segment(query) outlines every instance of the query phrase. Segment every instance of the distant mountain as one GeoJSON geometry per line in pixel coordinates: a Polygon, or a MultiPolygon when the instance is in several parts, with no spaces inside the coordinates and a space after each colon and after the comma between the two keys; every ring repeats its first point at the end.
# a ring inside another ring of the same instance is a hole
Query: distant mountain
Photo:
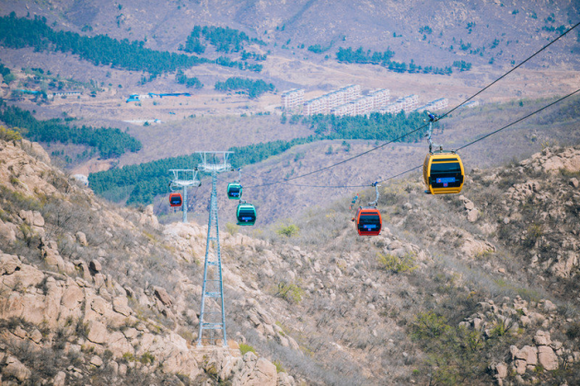
{"type": "MultiPolygon", "coordinates": [[[[417,65],[443,67],[461,59],[480,65],[493,61],[504,66],[521,59],[578,22],[579,6],[577,2],[559,1],[550,2],[517,0],[507,4],[498,0],[466,3],[449,0],[374,1],[333,1],[309,0],[287,1],[282,0],[242,1],[227,0],[218,2],[198,1],[187,2],[164,0],[156,2],[126,1],[103,1],[97,7],[94,3],[67,0],[56,2],[13,2],[4,5],[1,12],[6,15],[14,10],[18,16],[45,16],[49,24],[61,29],[92,35],[105,34],[119,39],[146,40],[146,46],[153,49],[175,51],[184,44],[195,26],[209,26],[228,27],[243,31],[253,38],[266,42],[268,50],[291,56],[309,52],[308,47],[318,45],[325,50],[318,58],[328,55],[332,58],[340,46],[383,51],[389,48],[395,52],[394,60],[409,62],[413,60],[417,65]]],[[[544,63],[577,67],[579,49],[578,34],[574,33],[533,66],[537,67],[544,63]]]]}

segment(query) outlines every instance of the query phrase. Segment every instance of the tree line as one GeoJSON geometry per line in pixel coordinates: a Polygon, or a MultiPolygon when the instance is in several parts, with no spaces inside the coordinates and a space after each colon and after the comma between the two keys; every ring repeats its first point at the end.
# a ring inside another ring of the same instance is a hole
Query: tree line
{"type": "Polygon", "coordinates": [[[339,46],[336,56],[337,60],[341,62],[351,63],[368,64],[366,63],[374,64],[378,64],[386,66],[390,60],[396,53],[388,48],[383,52],[371,52],[371,50],[364,51],[363,47],[359,47],[356,51],[350,47],[345,49],[339,46]]]}
{"type": "Polygon", "coordinates": [[[275,90],[275,86],[271,83],[267,83],[262,80],[254,80],[246,78],[234,77],[229,78],[224,82],[219,81],[215,83],[215,89],[219,91],[242,90],[246,92],[250,98],[256,98],[263,94],[267,92],[271,92],[275,90]]]}
{"type": "Polygon", "coordinates": [[[115,68],[133,71],[144,71],[150,73],[154,77],[163,73],[172,72],[204,63],[214,63],[218,65],[231,67],[235,65],[242,69],[259,72],[263,69],[261,65],[242,64],[237,62],[232,63],[222,57],[212,60],[191,55],[152,50],[144,47],[145,41],[118,40],[105,35],[99,35],[92,37],[84,36],[68,31],[56,31],[47,25],[45,17],[40,18],[36,15],[34,19],[18,18],[13,11],[9,16],[0,17],[0,44],[6,47],[17,49],[27,47],[32,47],[37,51],[45,51],[69,53],[73,54],[96,65],[110,65],[115,68]]]}
{"type": "MultiPolygon", "coordinates": [[[[388,49],[383,52],[371,52],[371,50],[365,50],[361,47],[354,51],[351,47],[345,48],[340,47],[336,54],[336,58],[339,62],[380,65],[392,71],[402,73],[406,72],[411,73],[430,73],[444,75],[450,75],[454,72],[452,66],[447,66],[442,68],[430,66],[422,66],[415,64],[413,58],[410,63],[394,61],[390,59],[395,56],[395,52],[388,49]]],[[[453,67],[457,67],[462,71],[467,71],[471,69],[471,63],[466,63],[463,61],[454,63],[453,67]]]]}
{"type": "Polygon", "coordinates": [[[44,142],[48,143],[59,142],[66,144],[70,143],[84,145],[97,149],[102,158],[112,158],[119,157],[127,151],[136,152],[140,150],[142,146],[141,142],[128,134],[123,132],[116,128],[95,128],[84,125],[80,127],[70,126],[64,123],[59,119],[54,119],[41,121],[36,119],[30,112],[13,106],[8,106],[0,99],[0,120],[10,126],[21,128],[23,136],[33,141],[44,142]]]}
{"type": "MultiPolygon", "coordinates": [[[[284,152],[295,146],[327,139],[359,139],[388,141],[399,137],[406,133],[423,125],[423,114],[413,113],[406,117],[404,113],[394,115],[376,113],[369,116],[347,117],[342,117],[319,115],[302,118],[302,124],[310,125],[315,134],[306,137],[293,139],[288,141],[280,140],[237,147],[231,147],[228,151],[234,151],[229,160],[234,168],[242,167],[246,165],[257,163],[284,152]]],[[[107,192],[123,190],[128,192],[127,204],[151,204],[156,195],[169,193],[169,183],[171,179],[168,170],[175,168],[189,168],[201,161],[196,154],[192,155],[168,158],[142,164],[125,166],[121,168],[89,174],[89,184],[97,194],[105,196],[107,192]]],[[[413,142],[422,138],[423,132],[418,132],[403,138],[404,142],[413,142]]]]}
{"type": "Polygon", "coordinates": [[[119,68],[134,71],[144,71],[156,75],[166,72],[173,72],[180,68],[188,68],[210,60],[187,55],[149,49],[144,47],[145,41],[118,40],[105,35],[99,35],[92,37],[82,36],[77,33],[66,31],[56,31],[46,24],[46,18],[36,17],[32,20],[24,18],[17,18],[13,11],[9,16],[0,18],[0,43],[6,47],[15,48],[33,47],[37,51],[57,51],[74,54],[96,65],[110,65],[115,68],[119,68]]]}
{"type": "Polygon", "coordinates": [[[8,84],[10,84],[16,77],[11,73],[10,69],[0,62],[0,75],[1,75],[3,79],[3,83],[8,84]]]}
{"type": "Polygon", "coordinates": [[[196,77],[190,78],[185,75],[182,70],[178,70],[177,74],[175,79],[177,83],[186,85],[187,89],[192,87],[197,89],[201,89],[204,86],[202,82],[196,77]]]}
{"type": "Polygon", "coordinates": [[[250,38],[245,32],[227,27],[226,28],[211,26],[195,26],[186,41],[184,51],[201,54],[205,52],[206,47],[201,41],[202,38],[210,44],[214,46],[218,52],[230,53],[242,51],[244,47],[244,42],[249,43],[256,43],[262,45],[266,45],[266,43],[256,38],[250,38]]]}
{"type": "MultiPolygon", "coordinates": [[[[424,124],[424,115],[418,112],[414,112],[407,114],[402,111],[397,114],[390,114],[372,113],[368,116],[362,115],[341,117],[333,115],[324,115],[320,114],[308,117],[304,117],[302,123],[309,124],[311,128],[317,136],[321,136],[325,139],[348,139],[353,140],[357,139],[387,141],[400,137],[414,128],[418,128],[424,124]]],[[[419,131],[404,137],[404,142],[412,142],[420,140],[424,133],[419,131]]]]}

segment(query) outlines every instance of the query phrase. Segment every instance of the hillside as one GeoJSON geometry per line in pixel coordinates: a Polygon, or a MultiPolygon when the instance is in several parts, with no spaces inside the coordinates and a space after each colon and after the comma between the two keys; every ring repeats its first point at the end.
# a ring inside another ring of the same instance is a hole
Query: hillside
{"type": "MultiPolygon", "coordinates": [[[[472,170],[462,196],[434,197],[422,194],[423,185],[410,179],[382,185],[379,206],[386,224],[380,237],[362,238],[355,236],[347,199],[315,208],[295,221],[257,230],[253,238],[240,234],[230,225],[222,238],[229,350],[196,349],[201,271],[207,229],[194,223],[160,225],[149,207],[142,212],[110,206],[49,165],[48,155],[35,143],[2,141],[1,188],[2,285],[0,318],[4,324],[0,362],[3,381],[24,384],[51,378],[55,384],[132,384],[137,379],[153,384],[189,384],[229,382],[234,385],[257,384],[399,384],[404,383],[469,384],[514,383],[570,384],[579,377],[580,355],[577,284],[580,157],[580,148],[547,148],[525,160],[491,170],[472,170]],[[293,223],[298,232],[288,230],[293,223]]],[[[363,203],[374,193],[363,191],[363,203]]]]}
{"type": "MultiPolygon", "coordinates": [[[[279,125],[281,111],[280,93],[294,87],[304,88],[306,100],[352,83],[360,85],[363,93],[376,88],[389,88],[393,99],[417,93],[421,104],[444,96],[453,107],[574,25],[578,4],[560,0],[552,3],[517,1],[508,4],[497,1],[460,3],[453,1],[364,2],[282,1],[227,1],[216,4],[201,1],[119,2],[105,1],[97,7],[89,3],[69,0],[55,2],[12,2],[0,6],[2,33],[0,48],[3,68],[11,71],[0,89],[0,96],[10,104],[32,112],[38,120],[59,118],[72,121],[71,125],[112,128],[128,133],[143,144],[141,150],[101,160],[90,147],[80,144],[43,142],[55,163],[82,174],[179,155],[187,155],[202,149],[228,149],[232,144],[241,145],[307,136],[308,125],[279,125]],[[235,78],[265,84],[264,93],[256,96],[253,89],[218,90],[216,86],[235,78]],[[158,98],[127,102],[130,94],[187,92],[190,96],[158,98]],[[45,97],[62,91],[80,94],[45,97]]],[[[571,92],[578,83],[578,38],[573,31],[478,98],[478,102],[490,104],[547,98],[571,92]]],[[[364,181],[377,178],[373,175],[362,175],[364,181]]],[[[515,156],[530,154],[533,148],[515,156]]]]}

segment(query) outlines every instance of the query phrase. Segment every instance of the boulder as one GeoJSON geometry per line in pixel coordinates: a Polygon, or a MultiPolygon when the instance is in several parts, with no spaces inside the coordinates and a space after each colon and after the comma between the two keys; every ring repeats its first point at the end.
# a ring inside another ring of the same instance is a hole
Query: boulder
{"type": "Polygon", "coordinates": [[[96,366],[96,367],[100,367],[103,365],[103,361],[102,360],[99,356],[96,355],[92,357],[90,361],[90,364],[96,366]]]}
{"type": "Polygon", "coordinates": [[[479,211],[476,209],[472,209],[467,211],[467,220],[470,222],[476,222],[479,217],[479,211]]]}
{"type": "Polygon", "coordinates": [[[284,372],[280,372],[282,373],[278,373],[278,386],[295,386],[295,381],[293,377],[284,372]]]}
{"type": "Polygon", "coordinates": [[[527,365],[525,360],[517,359],[514,362],[514,366],[516,373],[521,375],[525,373],[527,365]]]}
{"type": "Polygon", "coordinates": [[[83,246],[87,246],[88,244],[86,236],[84,233],[79,231],[79,232],[76,233],[76,237],[78,242],[83,246]]]}
{"type": "Polygon", "coordinates": [[[544,305],[543,307],[546,312],[554,312],[557,310],[557,306],[549,300],[544,300],[544,305]]]}
{"type": "Polygon", "coordinates": [[[538,360],[540,365],[546,370],[556,370],[558,367],[558,358],[552,348],[548,346],[540,346],[538,349],[538,360]]]}
{"type": "Polygon", "coordinates": [[[96,260],[92,260],[89,264],[89,270],[92,275],[94,275],[102,271],[102,266],[100,262],[96,260]]]}
{"type": "Polygon", "coordinates": [[[32,211],[30,211],[20,210],[19,215],[19,216],[27,225],[32,226],[33,224],[34,217],[32,211]]]}
{"type": "Polygon", "coordinates": [[[551,341],[551,340],[549,332],[541,331],[543,330],[538,330],[535,335],[534,338],[534,342],[539,346],[544,346],[550,345],[551,341]]]}
{"type": "Polygon", "coordinates": [[[506,378],[508,374],[508,369],[507,364],[503,363],[500,363],[495,366],[495,368],[497,373],[497,377],[500,379],[506,378]]]}
{"type": "Polygon", "coordinates": [[[3,370],[3,375],[7,377],[13,377],[17,379],[21,382],[24,382],[30,378],[32,374],[30,370],[16,358],[10,355],[6,361],[6,366],[3,370]]]}
{"type": "MultiPolygon", "coordinates": [[[[573,251],[568,251],[558,256],[557,261],[550,267],[550,271],[556,276],[564,278],[569,278],[573,268],[578,266],[578,255],[573,251]]],[[[546,307],[546,303],[544,306],[546,307]]]]}
{"type": "Polygon", "coordinates": [[[74,310],[80,307],[80,303],[84,300],[84,294],[82,289],[73,281],[69,281],[68,285],[63,294],[62,299],[62,305],[65,309],[74,310]]]}
{"type": "Polygon", "coordinates": [[[114,311],[121,314],[125,316],[127,316],[131,315],[132,311],[132,310],[128,305],[128,300],[125,296],[120,296],[113,299],[113,307],[114,311]]]}
{"type": "Polygon", "coordinates": [[[45,221],[41,213],[37,211],[33,211],[35,212],[32,212],[32,225],[40,227],[44,227],[45,223],[45,221]]]}
{"type": "Polygon", "coordinates": [[[87,339],[93,343],[102,344],[106,342],[108,337],[107,327],[103,323],[96,321],[91,321],[89,324],[89,331],[87,339]]]}
{"type": "Polygon", "coordinates": [[[17,256],[5,254],[1,253],[0,256],[0,276],[13,274],[15,271],[20,270],[21,263],[17,256]]]}
{"type": "Polygon", "coordinates": [[[520,359],[525,361],[527,365],[536,365],[537,363],[537,355],[538,349],[535,347],[526,345],[521,349],[518,352],[515,356],[516,359],[520,359]]]}
{"type": "Polygon", "coordinates": [[[123,333],[119,331],[114,331],[107,339],[108,349],[112,352],[115,357],[122,357],[126,353],[134,353],[134,349],[132,345],[128,342],[123,333]]]}
{"type": "Polygon", "coordinates": [[[41,341],[43,337],[42,333],[37,329],[34,329],[30,335],[30,339],[35,343],[39,344],[41,341]]]}
{"type": "Polygon", "coordinates": [[[52,385],[55,386],[65,386],[66,382],[66,373],[62,371],[61,371],[57,373],[57,374],[53,379],[52,385]]]}
{"type": "Polygon", "coordinates": [[[32,324],[36,325],[40,325],[44,320],[45,310],[45,306],[44,297],[34,294],[25,294],[22,299],[23,309],[22,316],[25,321],[32,324]]]}
{"type": "Polygon", "coordinates": [[[28,288],[35,287],[39,285],[44,281],[45,277],[44,273],[36,268],[30,265],[24,264],[20,264],[19,269],[15,269],[14,274],[2,276],[0,279],[7,288],[13,289],[17,287],[22,288],[28,288]]]}
{"type": "Polygon", "coordinates": [[[89,268],[85,262],[81,260],[75,260],[73,263],[81,273],[84,280],[90,280],[91,276],[89,268]]]}
{"type": "Polygon", "coordinates": [[[265,386],[269,385],[276,386],[277,382],[277,373],[276,366],[265,358],[259,358],[255,365],[254,372],[255,375],[253,383],[249,383],[249,385],[253,385],[260,386],[264,385],[265,386]]]}
{"type": "Polygon", "coordinates": [[[171,298],[165,289],[161,287],[155,286],[153,288],[155,295],[165,306],[170,307],[173,303],[172,299],[171,298]]]}

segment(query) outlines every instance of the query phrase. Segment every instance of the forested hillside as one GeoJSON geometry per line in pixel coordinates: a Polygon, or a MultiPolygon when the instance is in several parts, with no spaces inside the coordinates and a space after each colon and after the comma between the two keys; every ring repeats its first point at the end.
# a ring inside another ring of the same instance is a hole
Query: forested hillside
{"type": "MultiPolygon", "coordinates": [[[[27,47],[32,47],[37,51],[58,51],[73,54],[96,65],[109,65],[116,68],[132,71],[144,71],[154,76],[164,73],[192,67],[204,63],[215,63],[222,66],[231,67],[235,66],[241,69],[247,69],[259,72],[263,66],[255,64],[250,64],[245,61],[241,62],[233,61],[226,57],[222,57],[212,60],[195,56],[166,51],[157,51],[144,47],[146,41],[129,41],[128,39],[118,40],[105,35],[97,35],[93,37],[83,36],[77,33],[66,31],[57,31],[46,24],[47,20],[43,17],[35,17],[34,20],[16,17],[15,12],[0,18],[0,44],[6,47],[15,49],[27,47]]],[[[211,39],[216,45],[222,39],[218,36],[211,39]]]]}
{"type": "MultiPolygon", "coordinates": [[[[279,154],[295,146],[322,140],[351,139],[376,140],[384,141],[393,140],[408,142],[413,142],[422,137],[424,132],[418,131],[399,139],[399,137],[419,128],[424,124],[422,115],[417,113],[407,115],[403,113],[397,115],[387,114],[373,114],[368,117],[363,116],[355,117],[342,117],[318,115],[307,119],[299,120],[290,119],[287,124],[308,124],[316,135],[285,141],[281,140],[238,147],[233,147],[228,150],[235,152],[229,160],[234,168],[257,163],[279,154]]],[[[168,169],[181,168],[188,168],[199,162],[198,155],[194,155],[171,158],[95,173],[89,175],[90,186],[97,194],[120,200],[127,198],[127,204],[147,204],[152,203],[155,196],[168,193],[171,177],[168,173],[168,169]]]]}
{"type": "Polygon", "coordinates": [[[32,140],[46,143],[48,144],[58,142],[65,144],[70,143],[84,145],[97,149],[101,158],[118,158],[127,151],[136,152],[140,150],[142,146],[140,141],[116,128],[95,128],[88,126],[75,127],[58,119],[43,121],[38,120],[28,111],[12,106],[8,106],[4,101],[0,99],[0,120],[10,126],[19,128],[23,136],[32,140]]]}

